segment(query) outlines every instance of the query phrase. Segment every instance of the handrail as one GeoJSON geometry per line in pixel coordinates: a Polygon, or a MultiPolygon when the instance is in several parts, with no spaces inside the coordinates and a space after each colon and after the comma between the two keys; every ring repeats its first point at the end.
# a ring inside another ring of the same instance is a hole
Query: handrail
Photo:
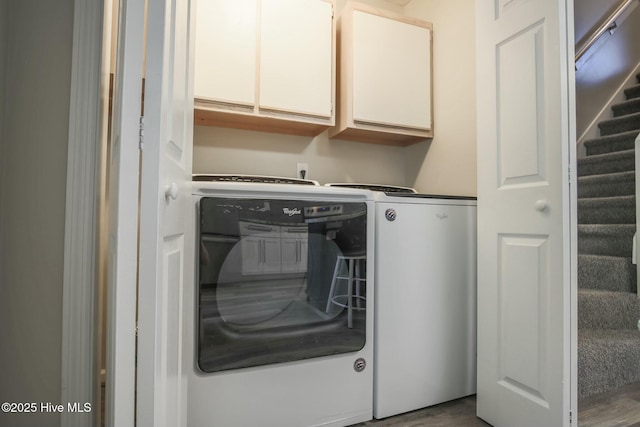
{"type": "Polygon", "coordinates": [[[598,39],[608,31],[612,31],[617,28],[618,24],[616,22],[636,0],[625,0],[615,9],[606,21],[605,21],[593,31],[585,43],[577,52],[575,58],[576,64],[582,56],[593,46],[598,39]]]}

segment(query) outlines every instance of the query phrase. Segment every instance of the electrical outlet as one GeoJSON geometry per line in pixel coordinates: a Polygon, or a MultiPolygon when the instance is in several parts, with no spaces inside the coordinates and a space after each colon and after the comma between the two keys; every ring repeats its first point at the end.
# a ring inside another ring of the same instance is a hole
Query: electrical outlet
{"type": "Polygon", "coordinates": [[[307,163],[297,163],[297,172],[296,177],[299,178],[305,179],[309,179],[309,167],[307,163]]]}

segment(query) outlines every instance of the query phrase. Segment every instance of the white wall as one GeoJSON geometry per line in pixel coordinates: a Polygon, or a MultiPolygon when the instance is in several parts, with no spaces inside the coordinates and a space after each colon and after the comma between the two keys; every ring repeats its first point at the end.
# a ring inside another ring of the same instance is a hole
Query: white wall
{"type": "Polygon", "coordinates": [[[406,161],[406,184],[426,193],[476,196],[476,129],[475,66],[475,0],[414,0],[405,7],[405,13],[433,23],[434,137],[431,142],[425,142],[407,147],[405,151],[406,161]]]}
{"type": "MultiPolygon", "coordinates": [[[[1,260],[0,279],[0,402],[44,402],[61,403],[61,361],[62,293],[67,142],[73,17],[73,0],[22,0],[3,3],[5,9],[0,15],[6,18],[6,84],[4,98],[7,102],[3,118],[4,134],[0,169],[2,176],[0,183],[1,260]]],[[[60,415],[38,413],[33,415],[0,413],[0,426],[60,426],[60,415]]]]}
{"type": "MultiPolygon", "coordinates": [[[[442,194],[475,195],[475,64],[474,4],[473,0],[413,0],[405,9],[384,0],[364,0],[368,4],[398,13],[403,13],[434,22],[434,91],[435,101],[434,118],[436,135],[432,143],[427,141],[410,147],[398,147],[328,139],[327,131],[314,138],[197,126],[194,132],[194,173],[239,173],[296,176],[296,162],[309,163],[309,177],[322,182],[365,182],[415,186],[419,191],[442,194]]],[[[341,11],[347,0],[337,0],[337,11],[341,11]]]]}

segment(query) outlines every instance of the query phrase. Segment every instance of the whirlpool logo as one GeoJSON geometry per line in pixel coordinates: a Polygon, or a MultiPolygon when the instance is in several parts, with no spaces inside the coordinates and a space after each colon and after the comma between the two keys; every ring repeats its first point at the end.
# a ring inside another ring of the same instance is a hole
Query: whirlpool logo
{"type": "Polygon", "coordinates": [[[291,217],[291,216],[295,215],[299,215],[302,213],[300,209],[298,208],[289,208],[285,207],[284,209],[283,207],[283,213],[291,217]]]}

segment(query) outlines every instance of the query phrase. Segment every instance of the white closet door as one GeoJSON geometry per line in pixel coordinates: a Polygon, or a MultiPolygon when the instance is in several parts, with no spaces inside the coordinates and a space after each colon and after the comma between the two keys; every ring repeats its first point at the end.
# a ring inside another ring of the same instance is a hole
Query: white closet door
{"type": "Polygon", "coordinates": [[[577,426],[577,360],[576,356],[577,328],[577,254],[575,107],[573,4],[573,0],[541,0],[530,2],[480,0],[476,2],[477,128],[478,274],[477,415],[495,427],[577,426]]]}
{"type": "Polygon", "coordinates": [[[353,117],[355,122],[373,123],[394,126],[421,129],[431,129],[431,89],[430,85],[431,55],[431,31],[427,28],[355,10],[353,14],[353,117]]]}
{"type": "Polygon", "coordinates": [[[332,19],[332,4],[321,0],[262,0],[260,78],[260,107],[322,117],[332,117],[332,66],[333,62],[332,19]]]}
{"type": "Polygon", "coordinates": [[[199,0],[197,4],[194,94],[196,98],[246,105],[254,105],[256,86],[255,78],[256,62],[256,22],[258,6],[257,0],[199,0]]]}

